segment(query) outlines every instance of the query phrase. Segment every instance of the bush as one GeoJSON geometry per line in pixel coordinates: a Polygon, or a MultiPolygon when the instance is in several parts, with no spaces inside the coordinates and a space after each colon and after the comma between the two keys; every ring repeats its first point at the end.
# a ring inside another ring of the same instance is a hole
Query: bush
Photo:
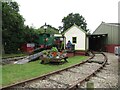
{"type": "Polygon", "coordinates": [[[58,49],[56,47],[52,47],[51,52],[58,52],[58,49]]]}

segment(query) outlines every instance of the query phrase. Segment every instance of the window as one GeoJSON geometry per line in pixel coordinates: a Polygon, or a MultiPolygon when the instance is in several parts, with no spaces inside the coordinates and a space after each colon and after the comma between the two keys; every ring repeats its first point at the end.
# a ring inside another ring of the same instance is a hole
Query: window
{"type": "Polygon", "coordinates": [[[77,43],[77,37],[72,37],[72,43],[77,43]]]}

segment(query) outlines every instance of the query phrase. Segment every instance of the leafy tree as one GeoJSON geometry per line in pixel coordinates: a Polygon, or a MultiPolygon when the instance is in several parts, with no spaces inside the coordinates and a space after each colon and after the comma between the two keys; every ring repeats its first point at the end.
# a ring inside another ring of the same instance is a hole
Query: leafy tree
{"type": "Polygon", "coordinates": [[[62,33],[63,32],[63,28],[64,27],[60,26],[57,28],[59,29],[59,33],[62,33]]]}
{"type": "Polygon", "coordinates": [[[36,43],[37,43],[36,40],[38,39],[38,35],[39,35],[33,27],[25,26],[24,30],[25,28],[24,33],[25,44],[26,43],[33,43],[31,42],[36,43]]]}
{"type": "Polygon", "coordinates": [[[80,15],[77,13],[75,14],[71,13],[62,19],[63,25],[63,31],[67,30],[69,28],[75,24],[81,27],[83,30],[88,31],[87,29],[87,25],[86,21],[82,15],[80,15]]]}
{"type": "Polygon", "coordinates": [[[24,33],[23,34],[24,30],[23,32],[24,29],[24,17],[23,19],[22,15],[19,14],[19,8],[17,2],[3,2],[2,5],[2,44],[4,45],[5,53],[16,53],[18,51],[18,47],[19,49],[21,45],[24,41],[24,37],[23,39],[24,33]]]}

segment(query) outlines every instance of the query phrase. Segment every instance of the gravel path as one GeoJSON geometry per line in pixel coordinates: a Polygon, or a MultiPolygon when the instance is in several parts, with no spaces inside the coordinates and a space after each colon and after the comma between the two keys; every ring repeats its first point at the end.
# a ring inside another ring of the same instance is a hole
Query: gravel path
{"type": "MultiPolygon", "coordinates": [[[[101,72],[97,73],[97,75],[96,76],[91,78],[89,82],[95,83],[94,84],[94,88],[117,88],[118,86],[118,57],[113,54],[109,53],[104,53],[107,55],[108,59],[108,65],[105,65],[107,66],[103,68],[105,69],[101,70],[101,72]]],[[[81,87],[82,88],[86,88],[87,82],[86,82],[82,84],[81,87]]]]}

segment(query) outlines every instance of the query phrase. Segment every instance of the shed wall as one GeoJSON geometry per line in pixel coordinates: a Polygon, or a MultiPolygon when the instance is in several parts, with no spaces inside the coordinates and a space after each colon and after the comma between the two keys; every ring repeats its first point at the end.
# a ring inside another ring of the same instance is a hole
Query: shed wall
{"type": "Polygon", "coordinates": [[[72,43],[72,37],[77,37],[77,43],[73,43],[71,44],[75,44],[75,50],[86,50],[86,48],[84,47],[86,47],[85,43],[86,39],[85,41],[86,37],[86,34],[78,28],[77,27],[73,27],[69,29],[65,34],[66,40],[66,45],[69,39],[72,43]]]}
{"type": "Polygon", "coordinates": [[[96,30],[95,32],[93,32],[93,34],[108,34],[108,41],[107,42],[108,42],[108,44],[120,44],[120,38],[119,35],[120,35],[120,30],[118,29],[118,26],[115,25],[111,25],[111,24],[105,24],[105,23],[102,23],[96,30]],[[118,32],[119,31],[119,32],[118,32]]]}

